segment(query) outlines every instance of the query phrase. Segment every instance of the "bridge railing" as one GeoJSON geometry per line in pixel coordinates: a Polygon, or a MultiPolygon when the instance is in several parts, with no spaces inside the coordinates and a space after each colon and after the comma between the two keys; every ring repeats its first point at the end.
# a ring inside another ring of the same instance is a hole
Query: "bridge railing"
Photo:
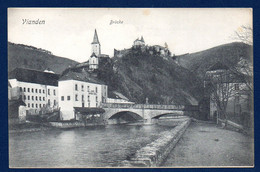
{"type": "Polygon", "coordinates": [[[183,105],[166,105],[150,104],[127,104],[111,103],[102,103],[101,106],[103,108],[126,108],[143,109],[157,109],[174,110],[182,110],[186,107],[183,105]]]}

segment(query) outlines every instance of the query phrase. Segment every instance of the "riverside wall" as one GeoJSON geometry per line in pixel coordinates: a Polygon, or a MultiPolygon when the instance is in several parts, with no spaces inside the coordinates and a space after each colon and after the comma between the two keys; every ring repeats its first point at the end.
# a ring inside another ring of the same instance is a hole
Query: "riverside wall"
{"type": "Polygon", "coordinates": [[[165,159],[178,142],[181,137],[186,130],[189,125],[191,121],[189,118],[178,125],[173,129],[169,131],[162,132],[161,135],[163,135],[156,140],[151,143],[140,149],[135,153],[133,157],[128,160],[123,161],[121,165],[123,167],[156,167],[160,165],[165,159]]]}

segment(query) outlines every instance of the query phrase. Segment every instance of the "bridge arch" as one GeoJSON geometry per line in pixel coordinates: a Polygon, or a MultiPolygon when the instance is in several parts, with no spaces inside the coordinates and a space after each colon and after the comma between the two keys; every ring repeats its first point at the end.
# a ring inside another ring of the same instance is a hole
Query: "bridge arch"
{"type": "Polygon", "coordinates": [[[140,114],[130,111],[119,111],[121,112],[117,112],[111,115],[108,119],[119,119],[119,118],[124,120],[127,121],[134,121],[143,120],[143,118],[140,114]]]}
{"type": "Polygon", "coordinates": [[[159,114],[152,117],[151,119],[159,119],[161,117],[168,117],[166,116],[171,117],[184,116],[182,114],[178,113],[170,112],[166,112],[168,113],[159,114]]]}

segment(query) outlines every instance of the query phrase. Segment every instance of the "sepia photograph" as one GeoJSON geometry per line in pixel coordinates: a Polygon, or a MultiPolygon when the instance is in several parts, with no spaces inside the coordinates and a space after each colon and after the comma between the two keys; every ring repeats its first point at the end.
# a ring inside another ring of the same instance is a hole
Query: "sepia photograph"
{"type": "Polygon", "coordinates": [[[8,8],[7,12],[8,39],[8,126],[9,168],[191,168],[227,168],[253,168],[255,164],[254,135],[253,28],[253,8],[248,8],[8,8]]]}

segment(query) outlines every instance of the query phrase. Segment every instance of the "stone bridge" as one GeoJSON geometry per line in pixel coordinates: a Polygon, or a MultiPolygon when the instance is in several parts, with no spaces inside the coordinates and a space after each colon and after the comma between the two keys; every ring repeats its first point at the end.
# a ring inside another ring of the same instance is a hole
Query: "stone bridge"
{"type": "Polygon", "coordinates": [[[186,108],[184,105],[165,105],[145,104],[120,104],[108,103],[104,103],[100,106],[105,110],[105,117],[104,115],[105,120],[113,119],[117,119],[121,117],[122,115],[127,113],[129,117],[130,116],[138,120],[143,120],[150,121],[153,119],[158,119],[158,118],[167,114],[173,114],[177,116],[181,116],[184,115],[184,110],[185,112],[186,108]]]}

